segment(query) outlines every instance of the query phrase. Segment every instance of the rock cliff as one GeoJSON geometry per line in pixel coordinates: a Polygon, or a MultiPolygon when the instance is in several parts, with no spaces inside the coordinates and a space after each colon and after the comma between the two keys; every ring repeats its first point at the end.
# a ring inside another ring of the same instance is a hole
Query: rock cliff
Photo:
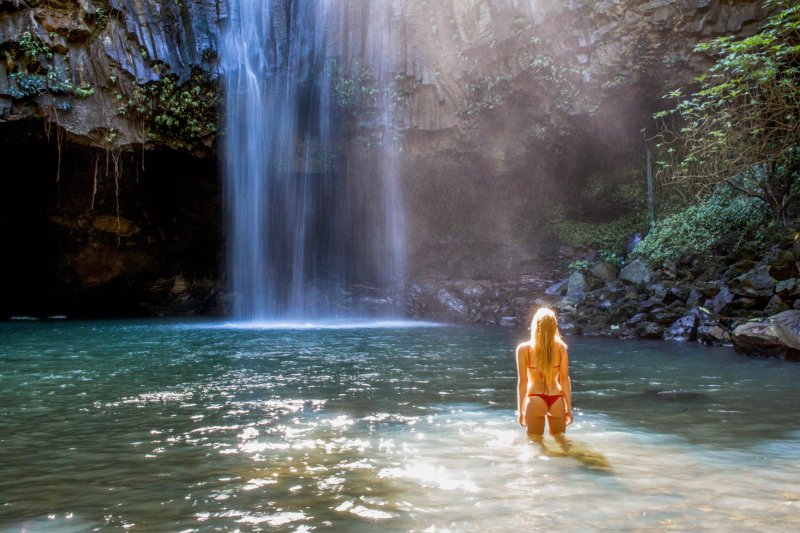
{"type": "MultiPolygon", "coordinates": [[[[221,32],[228,19],[226,0],[0,0],[0,154],[15,176],[3,184],[4,237],[10,243],[17,286],[1,313],[77,312],[97,315],[110,306],[120,313],[220,309],[214,297],[222,272],[222,221],[217,159],[218,55],[221,32]],[[19,235],[21,224],[35,237],[19,235]]],[[[569,198],[592,174],[615,175],[641,167],[644,148],[642,131],[667,89],[689,82],[709,61],[692,50],[697,41],[717,35],[751,33],[766,15],[761,1],[690,0],[443,0],[436,2],[401,0],[394,2],[397,43],[391,59],[395,66],[395,115],[401,127],[403,184],[410,222],[410,271],[413,276],[499,277],[533,271],[555,252],[540,231],[544,207],[555,198],[569,198]]],[[[355,141],[373,126],[368,120],[355,120],[349,133],[355,141]]],[[[291,0],[274,4],[291,16],[291,0]]],[[[278,22],[275,39],[286,38],[278,22]]],[[[352,10],[369,9],[365,0],[352,10]]]]}

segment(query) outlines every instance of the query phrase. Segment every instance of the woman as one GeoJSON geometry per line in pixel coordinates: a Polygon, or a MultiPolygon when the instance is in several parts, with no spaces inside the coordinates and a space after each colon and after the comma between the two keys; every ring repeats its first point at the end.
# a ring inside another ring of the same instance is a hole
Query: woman
{"type": "Polygon", "coordinates": [[[567,347],[560,337],[554,312],[547,308],[539,308],[534,316],[531,325],[531,340],[518,346],[516,352],[518,379],[517,389],[519,424],[526,427],[529,435],[543,435],[546,415],[550,434],[557,435],[564,433],[567,425],[572,424],[571,384],[568,371],[568,362],[567,347]]]}

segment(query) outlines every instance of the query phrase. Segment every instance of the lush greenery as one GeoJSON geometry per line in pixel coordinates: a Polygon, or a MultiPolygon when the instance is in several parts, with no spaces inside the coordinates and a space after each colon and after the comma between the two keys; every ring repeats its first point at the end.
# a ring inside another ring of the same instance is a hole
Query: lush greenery
{"type": "Polygon", "coordinates": [[[348,68],[339,61],[331,60],[332,78],[332,95],[336,104],[343,108],[352,109],[360,104],[373,104],[379,90],[376,85],[374,73],[370,67],[356,62],[348,68]]]}
{"type": "Polygon", "coordinates": [[[676,258],[685,252],[708,252],[725,237],[735,233],[737,241],[763,239],[763,230],[768,221],[769,211],[766,204],[758,198],[741,193],[728,187],[721,187],[713,194],[708,196],[703,200],[659,221],[636,247],[634,253],[654,262],[676,258]]]}
{"type": "MultiPolygon", "coordinates": [[[[11,64],[8,93],[14,100],[20,100],[44,94],[49,94],[55,96],[75,96],[81,98],[88,97],[94,93],[94,89],[88,85],[82,86],[75,83],[67,71],[67,67],[52,64],[54,54],[51,48],[28,30],[22,34],[17,40],[11,42],[4,52],[7,64],[11,64]]],[[[63,111],[71,108],[71,104],[62,102],[55,106],[63,111]]]]}
{"type": "Polygon", "coordinates": [[[644,226],[644,218],[642,214],[634,212],[606,221],[590,222],[571,218],[566,215],[566,210],[561,206],[556,206],[549,211],[550,227],[561,242],[578,247],[589,247],[597,249],[601,258],[610,262],[617,263],[624,253],[626,242],[634,233],[641,231],[644,226]]]}
{"type": "Polygon", "coordinates": [[[195,139],[216,131],[218,119],[218,92],[216,82],[196,68],[187,80],[181,81],[175,75],[166,75],[157,80],[141,85],[135,85],[127,99],[120,93],[118,98],[125,101],[120,112],[141,119],[145,125],[161,133],[185,139],[195,139]]]}
{"type": "Polygon", "coordinates": [[[797,185],[800,172],[800,4],[783,0],[772,0],[767,4],[776,10],[759,32],[747,38],[721,37],[699,44],[695,51],[712,54],[716,62],[698,79],[695,91],[677,89],[665,97],[675,101],[674,107],[655,115],[660,125],[657,144],[663,153],[659,174],[664,183],[678,191],[687,199],[694,196],[700,199],[710,195],[722,183],[744,195],[759,199],[770,207],[774,219],[786,224],[789,207],[797,198],[797,185]]]}
{"type": "Polygon", "coordinates": [[[590,247],[597,250],[601,259],[613,263],[619,263],[625,252],[626,242],[633,234],[644,231],[646,227],[646,198],[644,178],[640,167],[634,166],[616,173],[599,172],[589,177],[585,184],[575,190],[568,203],[552,207],[548,212],[550,228],[556,238],[562,242],[577,247],[590,247]]]}

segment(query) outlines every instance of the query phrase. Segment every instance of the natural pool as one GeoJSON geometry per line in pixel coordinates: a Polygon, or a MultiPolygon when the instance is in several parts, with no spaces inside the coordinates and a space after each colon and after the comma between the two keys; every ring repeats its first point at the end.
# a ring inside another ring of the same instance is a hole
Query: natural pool
{"type": "Polygon", "coordinates": [[[0,530],[83,531],[128,528],[145,531],[288,530],[409,531],[612,530],[800,530],[800,364],[746,358],[729,350],[670,343],[569,339],[576,414],[566,450],[547,437],[543,446],[528,440],[514,419],[514,346],[525,332],[416,324],[344,324],[309,327],[237,328],[192,321],[48,322],[0,323],[0,530]]]}

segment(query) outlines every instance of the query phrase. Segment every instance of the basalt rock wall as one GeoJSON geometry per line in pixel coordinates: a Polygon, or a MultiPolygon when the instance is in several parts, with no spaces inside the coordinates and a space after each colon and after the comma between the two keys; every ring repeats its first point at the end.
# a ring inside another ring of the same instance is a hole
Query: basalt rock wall
{"type": "MultiPolygon", "coordinates": [[[[111,307],[117,314],[222,310],[225,302],[213,296],[224,282],[221,198],[218,181],[218,130],[213,120],[221,32],[228,19],[228,0],[0,0],[0,155],[5,166],[3,235],[14,264],[15,288],[3,314],[60,312],[102,315],[111,307]],[[203,108],[188,106],[180,91],[196,95],[203,108]],[[24,229],[37,228],[33,240],[24,229]]],[[[695,42],[718,35],[752,33],[767,14],[761,2],[708,0],[608,0],[592,1],[520,0],[395,0],[395,84],[395,115],[401,134],[403,188],[409,223],[409,274],[415,278],[497,279],[534,272],[558,253],[541,229],[548,205],[581,189],[589,175],[613,175],[643,165],[643,133],[666,90],[687,83],[708,64],[709,58],[692,52],[695,42]]],[[[357,117],[347,134],[368,139],[375,125],[366,117],[357,117]]],[[[291,17],[291,0],[274,4],[291,17]]],[[[273,34],[285,39],[278,17],[273,34]]]]}

